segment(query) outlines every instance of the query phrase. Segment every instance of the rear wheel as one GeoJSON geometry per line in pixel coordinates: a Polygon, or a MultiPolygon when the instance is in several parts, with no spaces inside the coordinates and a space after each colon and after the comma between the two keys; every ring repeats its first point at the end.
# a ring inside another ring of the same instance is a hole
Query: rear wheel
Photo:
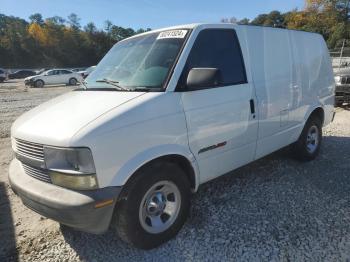
{"type": "Polygon", "coordinates": [[[40,88],[44,87],[44,81],[40,80],[36,80],[34,84],[34,85],[36,88],[40,88]]]}
{"type": "Polygon", "coordinates": [[[156,163],[140,170],[130,182],[126,185],[125,192],[122,193],[121,200],[116,207],[113,224],[116,228],[119,235],[123,240],[139,248],[146,249],[150,249],[158,246],[167,241],[176,235],[183,225],[188,215],[190,204],[190,184],[185,174],[180,167],[171,163],[164,162],[162,163],[156,163]]]}
{"type": "Polygon", "coordinates": [[[297,142],[292,145],[294,156],[298,159],[302,161],[310,161],[316,158],[319,152],[322,140],[322,121],[316,116],[312,116],[306,123],[302,132],[297,142]]]}

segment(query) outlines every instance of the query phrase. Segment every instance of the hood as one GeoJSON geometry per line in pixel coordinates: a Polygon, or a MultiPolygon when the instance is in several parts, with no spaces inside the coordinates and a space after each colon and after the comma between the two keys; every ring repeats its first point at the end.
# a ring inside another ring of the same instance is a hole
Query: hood
{"type": "Polygon", "coordinates": [[[36,143],[57,146],[68,146],[71,139],[79,130],[105,113],[137,97],[141,96],[146,93],[134,92],[95,91],[72,91],[49,101],[35,108],[24,114],[16,120],[12,127],[11,132],[12,137],[36,143]]]}
{"type": "Polygon", "coordinates": [[[38,76],[39,75],[35,75],[27,77],[23,80],[27,81],[25,80],[30,80],[38,76]]]}

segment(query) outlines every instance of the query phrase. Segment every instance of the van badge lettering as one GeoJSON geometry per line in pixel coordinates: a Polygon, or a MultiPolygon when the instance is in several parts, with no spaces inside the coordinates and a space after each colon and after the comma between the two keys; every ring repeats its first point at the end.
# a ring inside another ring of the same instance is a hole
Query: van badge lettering
{"type": "Polygon", "coordinates": [[[199,150],[198,154],[199,154],[212,150],[222,147],[223,147],[227,144],[226,140],[225,142],[218,143],[218,144],[207,147],[200,150],[199,150]]]}

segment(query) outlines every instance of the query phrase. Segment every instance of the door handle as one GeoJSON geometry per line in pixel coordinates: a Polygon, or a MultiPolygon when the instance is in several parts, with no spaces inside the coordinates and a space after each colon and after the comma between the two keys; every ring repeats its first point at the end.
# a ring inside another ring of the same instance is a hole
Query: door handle
{"type": "Polygon", "coordinates": [[[250,102],[250,106],[251,114],[253,114],[255,119],[255,105],[253,98],[252,100],[251,98],[250,102]]]}

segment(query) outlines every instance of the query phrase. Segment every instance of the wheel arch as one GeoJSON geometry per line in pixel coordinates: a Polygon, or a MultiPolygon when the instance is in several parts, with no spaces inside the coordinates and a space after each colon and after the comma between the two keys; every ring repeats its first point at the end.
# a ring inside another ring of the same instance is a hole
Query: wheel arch
{"type": "Polygon", "coordinates": [[[77,78],[78,77],[73,76],[69,78],[68,83],[69,84],[71,83],[69,82],[73,79],[78,83],[79,82],[77,78]]]}
{"type": "Polygon", "coordinates": [[[112,185],[126,185],[139,170],[144,167],[152,164],[156,162],[160,162],[165,161],[177,164],[183,170],[191,185],[191,191],[196,192],[199,185],[199,171],[196,160],[190,151],[180,151],[177,145],[176,146],[171,150],[164,151],[164,148],[154,148],[140,154],[139,154],[129,161],[124,165],[119,170],[112,180],[112,185]],[[176,148],[179,150],[174,150],[176,148]]]}
{"type": "Polygon", "coordinates": [[[312,117],[317,117],[321,120],[322,124],[322,126],[323,126],[325,119],[325,114],[324,110],[322,106],[318,106],[316,107],[312,110],[309,113],[306,119],[305,123],[312,117]]]}
{"type": "Polygon", "coordinates": [[[320,118],[323,126],[325,121],[325,112],[323,107],[320,103],[319,105],[312,107],[311,106],[305,115],[304,121],[299,127],[294,136],[292,137],[291,142],[294,142],[298,140],[307,122],[310,118],[311,117],[316,116],[320,118]]]}
{"type": "Polygon", "coordinates": [[[35,83],[39,81],[43,82],[43,87],[45,85],[45,81],[43,79],[39,78],[34,80],[34,86],[35,84],[35,83]]]}

